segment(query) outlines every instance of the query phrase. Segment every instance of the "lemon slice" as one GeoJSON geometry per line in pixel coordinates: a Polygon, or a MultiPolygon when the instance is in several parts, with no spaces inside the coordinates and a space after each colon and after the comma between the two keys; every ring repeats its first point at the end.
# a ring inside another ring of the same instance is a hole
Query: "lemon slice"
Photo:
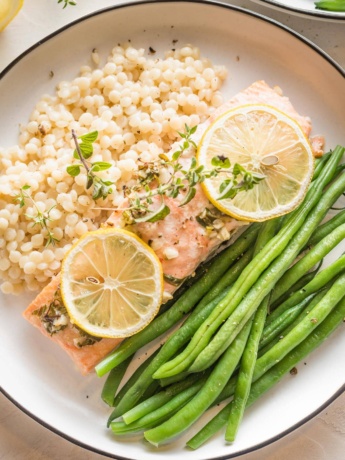
{"type": "Polygon", "coordinates": [[[163,286],[163,274],[161,264],[158,258],[151,248],[135,235],[127,231],[118,229],[101,229],[85,234],[69,251],[62,262],[61,281],[61,292],[63,301],[72,322],[91,335],[102,337],[126,337],[134,334],[146,326],[154,317],[157,313],[162,300],[163,286]]]}
{"type": "Polygon", "coordinates": [[[314,166],[314,158],[309,141],[297,122],[284,113],[270,106],[262,104],[240,106],[225,113],[215,120],[205,132],[198,147],[197,157],[199,164],[204,165],[208,170],[212,168],[211,161],[213,157],[218,156],[229,159],[232,166],[237,163],[244,167],[247,171],[263,175],[264,179],[254,186],[251,190],[239,192],[234,198],[219,199],[220,193],[220,185],[226,178],[226,173],[221,173],[217,176],[206,179],[202,184],[207,197],[219,210],[239,220],[256,221],[264,221],[292,211],[301,201],[305,195],[312,177],[314,166]]]}
{"type": "Polygon", "coordinates": [[[0,31],[4,29],[9,23],[17,14],[22,7],[23,5],[23,0],[0,0],[0,31]]]}

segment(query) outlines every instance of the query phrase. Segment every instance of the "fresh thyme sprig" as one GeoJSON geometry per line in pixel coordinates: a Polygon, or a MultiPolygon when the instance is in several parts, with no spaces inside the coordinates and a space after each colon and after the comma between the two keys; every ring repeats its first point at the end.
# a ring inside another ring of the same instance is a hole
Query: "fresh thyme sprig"
{"type": "MultiPolygon", "coordinates": [[[[211,162],[213,168],[209,170],[205,169],[203,165],[198,165],[195,156],[191,157],[189,167],[185,167],[181,157],[188,150],[198,148],[191,136],[196,132],[197,126],[191,128],[185,124],[185,131],[179,134],[182,140],[177,150],[172,154],[171,158],[165,154],[160,154],[158,160],[147,162],[138,159],[139,164],[135,179],[136,183],[132,186],[123,185],[123,193],[128,202],[128,206],[123,210],[123,218],[127,224],[146,222],[155,222],[163,219],[171,212],[165,198],[175,198],[182,196],[179,206],[183,206],[190,202],[196,194],[197,190],[196,186],[208,178],[214,177],[220,174],[224,174],[225,178],[220,184],[218,200],[228,198],[232,199],[241,191],[246,191],[251,189],[264,177],[259,174],[249,172],[236,162],[232,167],[229,158],[220,155],[213,158],[211,162]],[[164,170],[169,179],[161,180],[161,174],[164,170]]],[[[73,129],[72,134],[75,144],[74,158],[79,159],[80,163],[69,165],[66,169],[69,175],[75,177],[79,175],[82,167],[87,171],[87,189],[93,186],[92,199],[97,200],[101,198],[105,199],[112,191],[113,182],[104,180],[94,173],[111,168],[111,163],[101,162],[88,162],[93,153],[93,142],[98,138],[98,132],[96,131],[77,137],[73,129]]]]}
{"type": "Polygon", "coordinates": [[[63,9],[64,9],[69,5],[74,6],[78,4],[75,1],[71,0],[58,0],[58,4],[61,3],[63,3],[63,9]]]}
{"type": "Polygon", "coordinates": [[[81,163],[71,165],[66,168],[67,173],[73,177],[79,176],[82,167],[85,168],[87,175],[86,189],[90,189],[93,185],[92,197],[95,201],[101,198],[106,199],[108,195],[112,193],[113,189],[112,188],[113,182],[104,180],[95,174],[97,172],[106,170],[110,168],[112,164],[105,162],[93,162],[86,161],[93,155],[93,142],[98,138],[98,132],[94,131],[87,134],[83,135],[78,138],[74,130],[72,130],[72,135],[76,148],[73,154],[74,158],[79,159],[81,163]],[[80,144],[78,141],[80,139],[80,144]]]}
{"type": "Polygon", "coordinates": [[[14,196],[14,201],[18,203],[21,209],[28,203],[25,201],[29,200],[35,209],[37,214],[35,215],[24,214],[27,218],[33,221],[32,227],[39,225],[43,229],[45,229],[47,233],[45,237],[47,241],[46,243],[46,247],[50,245],[50,244],[55,245],[59,240],[55,237],[53,233],[48,226],[48,222],[53,220],[50,216],[52,209],[56,207],[56,205],[52,206],[48,211],[42,212],[37,205],[35,201],[27,191],[31,188],[30,185],[25,184],[20,190],[18,194],[14,196]]]}
{"type": "Polygon", "coordinates": [[[217,156],[212,159],[213,169],[206,170],[203,165],[198,165],[196,158],[192,156],[188,170],[184,167],[180,160],[182,154],[191,148],[197,147],[191,137],[198,127],[191,128],[185,125],[185,132],[179,134],[183,140],[178,150],[173,153],[171,159],[165,154],[159,155],[159,160],[151,162],[141,162],[137,178],[138,182],[134,187],[124,187],[124,194],[130,204],[124,211],[123,216],[127,224],[142,222],[155,222],[164,218],[170,213],[170,209],[166,203],[165,197],[177,198],[183,192],[183,198],[178,206],[184,206],[192,200],[197,192],[196,185],[203,182],[206,178],[214,177],[222,173],[226,173],[226,179],[221,182],[218,199],[233,198],[241,191],[251,190],[264,176],[249,172],[236,162],[232,168],[230,161],[227,157],[217,156]],[[170,175],[169,179],[162,184],[160,180],[160,172],[165,168],[170,175]],[[152,210],[153,197],[160,195],[160,201],[158,209],[152,210]]]}

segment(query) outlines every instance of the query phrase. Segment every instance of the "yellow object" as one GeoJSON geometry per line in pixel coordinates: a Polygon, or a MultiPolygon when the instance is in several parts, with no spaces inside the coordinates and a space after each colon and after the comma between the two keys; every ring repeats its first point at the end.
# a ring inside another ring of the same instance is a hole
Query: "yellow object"
{"type": "Polygon", "coordinates": [[[197,154],[198,162],[208,169],[212,168],[211,161],[214,156],[226,157],[230,160],[232,167],[236,162],[249,171],[266,176],[250,190],[240,192],[232,199],[217,199],[220,195],[220,185],[226,178],[226,173],[221,173],[217,176],[207,179],[202,183],[206,196],[221,211],[239,220],[256,221],[264,221],[292,211],[301,201],[305,195],[313,174],[314,164],[314,158],[309,141],[297,122],[284,113],[270,106],[262,104],[240,106],[227,112],[217,118],[205,132],[199,146],[197,154]]]}
{"type": "Polygon", "coordinates": [[[23,5],[23,0],[0,0],[0,31],[4,29],[12,20],[17,14],[22,7],[23,5]]]}
{"type": "Polygon", "coordinates": [[[61,288],[62,298],[72,322],[91,335],[102,337],[126,337],[134,334],[146,326],[155,317],[161,304],[163,291],[163,275],[161,263],[153,250],[134,234],[120,229],[101,229],[86,234],[78,240],[66,255],[62,263],[61,280],[61,288]]]}

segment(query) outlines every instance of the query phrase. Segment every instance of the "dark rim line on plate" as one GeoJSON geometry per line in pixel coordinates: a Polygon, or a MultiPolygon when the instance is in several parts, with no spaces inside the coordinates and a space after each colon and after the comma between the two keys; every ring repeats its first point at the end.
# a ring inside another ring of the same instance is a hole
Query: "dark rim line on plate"
{"type": "Polygon", "coordinates": [[[315,18],[319,18],[331,20],[345,20],[345,14],[341,12],[334,12],[323,10],[319,10],[314,7],[314,10],[308,10],[297,7],[295,8],[291,6],[283,4],[278,0],[251,0],[257,3],[263,3],[268,4],[280,9],[289,11],[297,13],[300,15],[309,16],[314,16],[315,18]]]}
{"type": "MultiPolygon", "coordinates": [[[[333,66],[341,75],[345,77],[345,70],[332,58],[312,41],[281,23],[273,19],[261,14],[244,8],[229,4],[222,3],[215,0],[140,0],[129,3],[125,3],[101,9],[83,16],[80,18],[71,22],[45,37],[30,47],[17,57],[0,72],[0,80],[20,61],[38,47],[66,30],[81,22],[85,21],[94,17],[114,10],[133,7],[140,5],[151,4],[159,4],[179,2],[180,3],[191,3],[214,6],[231,10],[250,16],[278,27],[306,44],[319,54],[333,66]]],[[[270,0],[260,0],[264,2],[274,4],[274,1],[270,0]]],[[[289,8],[293,11],[295,9],[289,8]]]]}
{"type": "MultiPolygon", "coordinates": [[[[223,8],[251,16],[257,19],[271,24],[283,30],[303,42],[319,54],[335,68],[341,75],[345,77],[345,71],[326,53],[312,42],[296,32],[275,20],[243,8],[210,0],[184,0],[178,3],[193,3],[223,8]]],[[[129,3],[125,3],[101,9],[80,18],[66,25],[47,36],[29,48],[9,64],[0,74],[0,80],[21,60],[41,45],[73,26],[84,21],[113,10],[134,7],[147,4],[153,4],[176,3],[177,0],[145,0],[129,3]]],[[[323,404],[310,414],[286,430],[271,438],[263,442],[238,452],[219,457],[205,458],[202,460],[226,460],[240,456],[255,451],[271,444],[281,439],[294,431],[309,421],[321,412],[339,397],[345,390],[345,383],[323,404]]],[[[53,427],[29,411],[15,400],[1,387],[0,390],[2,394],[23,412],[41,425],[58,435],[74,444],[93,452],[104,456],[118,460],[132,460],[127,457],[117,456],[85,444],[73,438],[53,427]]],[[[262,0],[272,3],[268,0],[262,0]]]]}

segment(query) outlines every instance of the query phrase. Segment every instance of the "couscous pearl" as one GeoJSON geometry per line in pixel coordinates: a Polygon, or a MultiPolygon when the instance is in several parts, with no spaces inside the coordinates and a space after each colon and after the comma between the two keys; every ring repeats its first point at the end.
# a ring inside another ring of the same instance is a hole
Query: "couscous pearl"
{"type": "Polygon", "coordinates": [[[45,249],[42,254],[44,262],[49,263],[53,261],[54,259],[54,253],[53,251],[49,249],[45,249]]]}
{"type": "Polygon", "coordinates": [[[177,140],[177,131],[183,131],[185,123],[193,127],[204,121],[211,112],[210,105],[217,106],[223,103],[218,89],[226,74],[225,66],[212,66],[209,60],[202,58],[198,49],[189,44],[175,51],[169,51],[165,60],[150,56],[142,49],[136,49],[128,43],[125,47],[116,46],[102,69],[98,51],[92,53],[93,65],[81,66],[80,75],[72,81],[62,81],[58,86],[56,94],[43,96],[29,117],[29,123],[20,126],[19,145],[1,150],[0,171],[0,195],[6,197],[4,202],[0,200],[0,220],[1,276],[4,281],[1,288],[5,292],[18,294],[25,286],[29,290],[41,288],[60,268],[61,260],[71,244],[87,231],[98,229],[106,214],[95,208],[122,205],[122,185],[127,181],[134,183],[134,172],[138,166],[138,158],[145,162],[156,160],[159,154],[169,150],[172,143],[177,140]],[[94,151],[91,161],[102,161],[111,163],[112,167],[99,175],[114,182],[114,193],[100,204],[91,198],[92,188],[86,191],[86,173],[84,167],[78,176],[72,178],[66,171],[66,166],[79,162],[73,158],[74,143],[70,133],[73,128],[79,137],[95,130],[99,132],[97,140],[93,143],[94,151]],[[33,225],[33,220],[26,216],[37,216],[37,208],[42,212],[49,212],[49,227],[58,241],[56,245],[45,249],[47,242],[47,230],[33,225]],[[29,194],[35,201],[35,205],[28,201],[24,210],[12,203],[12,198],[25,184],[30,186],[29,194]]]}
{"type": "Polygon", "coordinates": [[[11,265],[11,264],[10,260],[6,258],[2,258],[1,260],[0,258],[0,270],[4,271],[8,270],[11,265]]]}
{"type": "Polygon", "coordinates": [[[26,262],[24,266],[24,273],[29,274],[34,274],[36,270],[38,267],[34,262],[29,262],[31,261],[27,262],[26,262]]]}
{"type": "MultiPolygon", "coordinates": [[[[41,262],[41,263],[37,265],[37,269],[43,271],[47,269],[48,268],[48,264],[45,262],[41,262]]],[[[25,272],[25,268],[24,266],[24,270],[25,272]]],[[[25,266],[27,265],[26,263],[25,266]]]]}
{"type": "Polygon", "coordinates": [[[14,287],[10,282],[6,281],[3,283],[2,283],[0,287],[2,292],[5,294],[12,294],[14,290],[14,287]]]}
{"type": "Polygon", "coordinates": [[[2,217],[0,217],[0,230],[5,230],[7,229],[9,224],[8,220],[2,217]]]}
{"type": "Polygon", "coordinates": [[[75,213],[73,213],[66,216],[66,221],[68,225],[75,226],[77,223],[79,219],[79,216],[75,213]]]}
{"type": "Polygon", "coordinates": [[[53,231],[54,236],[59,242],[63,237],[63,230],[61,228],[57,227],[55,227],[53,231]]]}
{"type": "Polygon", "coordinates": [[[27,127],[27,131],[32,134],[36,134],[38,131],[38,123],[36,121],[32,121],[28,123],[27,127]]]}
{"type": "Polygon", "coordinates": [[[49,264],[49,269],[54,271],[60,269],[61,265],[61,263],[57,260],[55,260],[49,264]]]}
{"type": "Polygon", "coordinates": [[[34,248],[39,248],[43,245],[44,239],[43,235],[41,234],[36,234],[31,237],[31,242],[34,248]]]}
{"type": "Polygon", "coordinates": [[[24,243],[21,247],[21,251],[24,252],[28,252],[32,250],[33,246],[31,242],[28,242],[24,243]]]}
{"type": "Polygon", "coordinates": [[[88,231],[88,228],[86,224],[81,221],[75,226],[75,231],[78,236],[82,236],[84,234],[88,231]]]}
{"type": "Polygon", "coordinates": [[[21,256],[21,255],[20,251],[11,250],[9,255],[9,259],[11,262],[16,264],[19,263],[21,256]]]}
{"type": "Polygon", "coordinates": [[[16,232],[14,228],[7,228],[4,233],[5,240],[8,241],[12,241],[16,239],[16,232]]]}
{"type": "Polygon", "coordinates": [[[42,253],[41,253],[37,251],[32,251],[29,255],[29,260],[34,263],[37,264],[41,263],[43,258],[42,253]]]}
{"type": "Polygon", "coordinates": [[[17,249],[18,245],[18,242],[16,241],[13,241],[9,242],[6,246],[7,251],[10,252],[16,249],[17,249]]]}

